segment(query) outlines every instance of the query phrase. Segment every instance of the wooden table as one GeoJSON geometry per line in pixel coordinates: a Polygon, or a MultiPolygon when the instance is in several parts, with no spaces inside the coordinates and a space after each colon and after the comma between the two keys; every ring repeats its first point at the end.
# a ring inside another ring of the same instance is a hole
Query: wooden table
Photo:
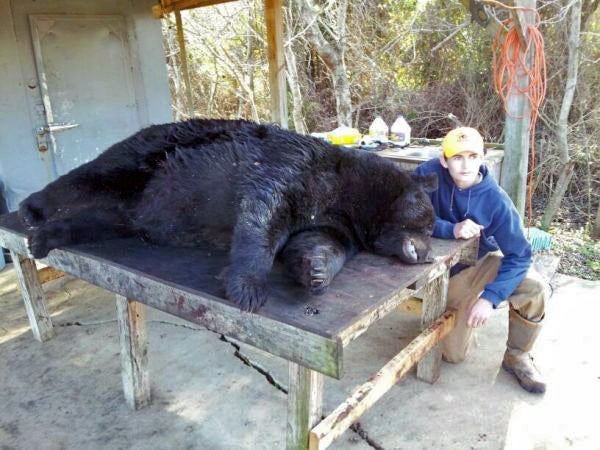
{"type": "MultiPolygon", "coordinates": [[[[450,267],[459,262],[474,263],[477,253],[477,241],[433,240],[434,263],[408,266],[393,259],[362,253],[351,260],[336,277],[327,293],[318,297],[312,297],[286,277],[281,268],[276,265],[270,279],[271,295],[266,305],[256,313],[244,313],[224,297],[221,282],[216,278],[228,261],[226,252],[205,248],[177,248],[151,245],[138,239],[121,239],[52,250],[43,263],[113,292],[116,296],[121,343],[122,375],[126,401],[132,408],[140,408],[150,402],[150,389],[147,365],[147,344],[144,316],[145,306],[150,306],[289,360],[289,376],[287,449],[325,448],[417,363],[417,377],[433,383],[439,375],[441,355],[437,344],[454,326],[454,312],[446,311],[446,293],[450,267]],[[323,374],[340,380],[343,375],[343,353],[345,348],[373,324],[418,292],[423,299],[421,334],[322,421],[323,374]]],[[[0,217],[0,245],[10,250],[32,331],[36,339],[43,341],[53,336],[53,329],[34,261],[27,250],[26,237],[15,213],[0,217]]]]}

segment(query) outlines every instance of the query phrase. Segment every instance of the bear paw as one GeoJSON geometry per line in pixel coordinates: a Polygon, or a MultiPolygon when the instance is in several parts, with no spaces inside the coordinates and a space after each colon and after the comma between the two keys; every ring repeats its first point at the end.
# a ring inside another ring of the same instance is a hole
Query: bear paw
{"type": "Polygon", "coordinates": [[[35,259],[45,258],[51,249],[48,244],[48,240],[46,234],[40,231],[41,230],[36,230],[28,236],[28,245],[30,252],[35,259]]]}
{"type": "Polygon", "coordinates": [[[229,274],[226,285],[226,291],[227,297],[240,307],[244,311],[253,312],[260,308],[266,302],[268,295],[266,281],[254,275],[242,275],[232,276],[229,274]]]}
{"type": "Polygon", "coordinates": [[[52,214],[53,210],[48,199],[40,192],[31,195],[20,204],[19,211],[19,216],[23,224],[30,227],[34,227],[42,225],[52,214]]]}
{"type": "Polygon", "coordinates": [[[46,257],[50,251],[62,245],[66,244],[64,227],[51,223],[35,229],[28,234],[28,244],[31,254],[37,259],[46,257]]]}

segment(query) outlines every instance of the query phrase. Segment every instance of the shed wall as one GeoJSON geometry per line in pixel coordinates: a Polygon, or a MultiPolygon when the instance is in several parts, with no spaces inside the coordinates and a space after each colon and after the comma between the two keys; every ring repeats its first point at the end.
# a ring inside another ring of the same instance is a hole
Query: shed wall
{"type": "Polygon", "coordinates": [[[9,209],[14,211],[21,200],[31,193],[44,187],[50,180],[37,145],[36,128],[46,125],[43,105],[37,81],[37,75],[29,29],[28,14],[116,14],[124,16],[127,21],[134,87],[140,128],[150,124],[172,121],[172,116],[160,22],[152,17],[153,0],[109,0],[92,2],[84,0],[0,0],[0,64],[0,180],[3,184],[2,193],[9,209]]]}

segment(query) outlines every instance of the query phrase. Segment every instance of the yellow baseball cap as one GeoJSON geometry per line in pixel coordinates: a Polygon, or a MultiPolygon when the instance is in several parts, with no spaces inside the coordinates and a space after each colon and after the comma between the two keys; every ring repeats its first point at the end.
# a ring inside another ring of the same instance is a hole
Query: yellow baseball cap
{"type": "Polygon", "coordinates": [[[442,147],[443,153],[446,158],[450,158],[459,153],[467,151],[484,154],[484,145],[483,138],[476,129],[467,127],[460,127],[452,130],[446,135],[442,141],[442,147]]]}

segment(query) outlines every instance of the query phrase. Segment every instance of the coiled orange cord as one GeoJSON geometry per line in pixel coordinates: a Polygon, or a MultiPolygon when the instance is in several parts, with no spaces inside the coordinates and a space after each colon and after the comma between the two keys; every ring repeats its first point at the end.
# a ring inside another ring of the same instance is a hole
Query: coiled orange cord
{"type": "Polygon", "coordinates": [[[495,88],[507,113],[507,101],[509,95],[526,95],[529,102],[531,114],[529,126],[530,140],[529,168],[527,186],[528,222],[531,227],[532,214],[533,177],[535,165],[535,129],[540,109],[546,94],[546,65],[544,51],[544,41],[538,27],[540,21],[539,14],[531,8],[508,6],[494,0],[485,0],[483,1],[511,10],[534,11],[536,15],[536,25],[530,24],[525,32],[526,36],[526,47],[522,48],[517,29],[513,23],[513,18],[503,21],[504,28],[500,28],[495,37],[492,45],[493,57],[492,66],[495,88]],[[525,73],[528,79],[527,87],[521,88],[518,84],[518,77],[525,73]],[[504,29],[508,29],[503,41],[504,29]],[[527,56],[532,52],[531,57],[527,56]]]}

